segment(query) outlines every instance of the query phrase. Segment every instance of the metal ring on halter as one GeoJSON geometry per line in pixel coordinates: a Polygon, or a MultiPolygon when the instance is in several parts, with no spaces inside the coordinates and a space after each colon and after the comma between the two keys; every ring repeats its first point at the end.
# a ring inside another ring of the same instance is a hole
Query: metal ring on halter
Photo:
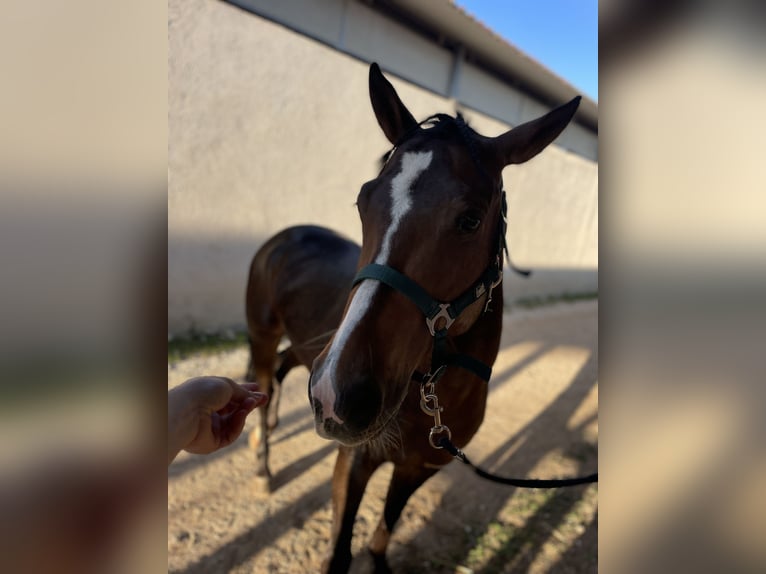
{"type": "Polygon", "coordinates": [[[421,388],[425,385],[435,385],[444,374],[446,370],[447,366],[446,364],[438,367],[432,375],[430,372],[423,376],[421,383],[421,388]]]}
{"type": "Polygon", "coordinates": [[[440,319],[445,319],[445,323],[444,330],[448,329],[453,324],[455,320],[449,311],[451,303],[440,303],[439,305],[440,309],[438,313],[432,317],[426,317],[425,320],[428,328],[432,336],[436,336],[435,323],[440,319]]]}
{"type": "Polygon", "coordinates": [[[451,441],[451,432],[449,428],[445,425],[438,425],[431,428],[429,435],[429,442],[433,448],[438,449],[442,449],[443,447],[437,443],[435,443],[434,438],[439,435],[446,433],[447,439],[451,441]]]}

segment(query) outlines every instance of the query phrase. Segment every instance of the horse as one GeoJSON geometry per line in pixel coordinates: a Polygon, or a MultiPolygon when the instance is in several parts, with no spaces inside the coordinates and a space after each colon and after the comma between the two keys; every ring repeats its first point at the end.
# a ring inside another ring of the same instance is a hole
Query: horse
{"type": "Polygon", "coordinates": [[[376,571],[388,571],[385,555],[392,531],[411,495],[453,457],[441,447],[445,438],[461,449],[474,436],[483,420],[488,392],[489,370],[498,353],[502,327],[503,298],[501,284],[506,225],[502,171],[505,166],[524,163],[546,148],[570,122],[579,104],[580,96],[540,117],[520,125],[496,137],[484,137],[468,126],[461,115],[437,114],[418,124],[375,62],[369,68],[369,96],[378,124],[392,147],[378,176],[362,185],[356,201],[364,235],[356,278],[337,330],[312,365],[307,388],[317,434],[340,444],[332,479],[333,520],[328,553],[322,564],[322,572],[347,572],[350,566],[354,519],[369,478],[384,461],[394,465],[381,519],[368,545],[376,571]]]}
{"type": "Polygon", "coordinates": [[[350,291],[360,253],[359,245],[329,229],[317,226],[303,225],[288,228],[271,237],[255,254],[250,264],[245,301],[250,357],[245,380],[259,382],[261,390],[271,396],[268,405],[258,411],[256,429],[249,437],[249,445],[256,457],[255,484],[257,489],[270,493],[272,478],[268,462],[269,451],[268,436],[278,424],[278,412],[282,381],[292,368],[301,365],[310,368],[313,361],[340,322],[345,302],[350,291]],[[284,335],[289,338],[291,345],[277,354],[278,347],[284,335]]]}

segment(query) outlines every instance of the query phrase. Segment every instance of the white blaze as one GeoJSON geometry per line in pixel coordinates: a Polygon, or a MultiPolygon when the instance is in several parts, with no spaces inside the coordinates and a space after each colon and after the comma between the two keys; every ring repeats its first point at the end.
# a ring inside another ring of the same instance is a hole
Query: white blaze
{"type": "Polygon", "coordinates": [[[385,264],[390,254],[392,238],[398,229],[405,214],[411,209],[412,203],[411,195],[412,191],[412,186],[419,175],[428,168],[432,159],[432,152],[410,152],[403,155],[401,163],[402,169],[392,180],[391,222],[383,238],[381,250],[375,261],[379,264],[385,264]]]}
{"type": "MultiPolygon", "coordinates": [[[[347,312],[337,331],[327,357],[326,363],[321,376],[312,387],[312,396],[322,403],[324,418],[331,418],[340,424],[344,423],[334,411],[336,395],[332,382],[336,375],[337,360],[349,337],[367,312],[378,285],[377,281],[364,280],[358,287],[352,299],[347,312]]],[[[432,151],[426,152],[406,152],[401,159],[401,171],[392,179],[391,194],[391,222],[384,235],[380,251],[374,262],[385,265],[390,254],[393,237],[398,229],[402,220],[412,205],[412,186],[421,173],[427,169],[432,159],[432,151]]]]}

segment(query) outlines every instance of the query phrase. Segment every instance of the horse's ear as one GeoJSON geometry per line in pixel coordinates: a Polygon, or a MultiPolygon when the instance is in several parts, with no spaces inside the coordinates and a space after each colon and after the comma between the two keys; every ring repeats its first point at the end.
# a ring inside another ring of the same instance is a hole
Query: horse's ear
{"type": "Polygon", "coordinates": [[[559,135],[571,120],[580,103],[581,97],[577,95],[574,99],[539,118],[520,125],[493,139],[492,144],[498,154],[503,165],[518,164],[525,162],[537,155],[559,135]]]}
{"type": "Polygon", "coordinates": [[[383,75],[377,63],[372,63],[369,72],[369,89],[372,106],[378,122],[387,138],[392,144],[396,145],[401,137],[412,128],[417,126],[417,122],[401,101],[392,85],[383,75]]]}

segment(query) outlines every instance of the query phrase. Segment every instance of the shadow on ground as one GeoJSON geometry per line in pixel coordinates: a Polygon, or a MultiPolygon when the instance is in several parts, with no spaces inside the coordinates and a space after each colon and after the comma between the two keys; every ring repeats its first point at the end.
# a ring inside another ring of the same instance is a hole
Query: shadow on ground
{"type": "MultiPolygon", "coordinates": [[[[390,550],[389,563],[394,571],[413,572],[453,573],[458,565],[472,565],[474,570],[485,574],[527,572],[548,541],[563,547],[559,557],[550,566],[550,571],[580,573],[597,571],[597,514],[584,524],[578,524],[577,505],[590,493],[592,499],[596,486],[590,485],[535,492],[492,483],[476,477],[469,468],[453,463],[446,471],[452,479],[428,525],[406,543],[390,550]],[[523,510],[524,506],[535,506],[535,511],[522,522],[511,520],[500,512],[507,508],[523,510]],[[555,539],[557,529],[571,527],[582,531],[568,547],[555,539]],[[463,530],[462,543],[456,544],[455,530],[463,530]],[[490,547],[482,553],[482,546],[490,547]]],[[[552,333],[535,332],[531,329],[505,339],[503,349],[528,339],[542,343],[537,349],[516,363],[493,375],[489,402],[521,371],[545,359],[548,353],[560,346],[591,349],[587,360],[562,392],[537,416],[480,462],[480,466],[502,476],[537,477],[533,469],[550,454],[577,462],[573,475],[589,474],[597,469],[597,447],[584,437],[583,430],[597,418],[595,412],[573,429],[566,424],[597,383],[597,351],[589,329],[552,333]]],[[[481,441],[481,428],[473,441],[481,441]]],[[[471,444],[465,449],[470,458],[471,444]]]]}

